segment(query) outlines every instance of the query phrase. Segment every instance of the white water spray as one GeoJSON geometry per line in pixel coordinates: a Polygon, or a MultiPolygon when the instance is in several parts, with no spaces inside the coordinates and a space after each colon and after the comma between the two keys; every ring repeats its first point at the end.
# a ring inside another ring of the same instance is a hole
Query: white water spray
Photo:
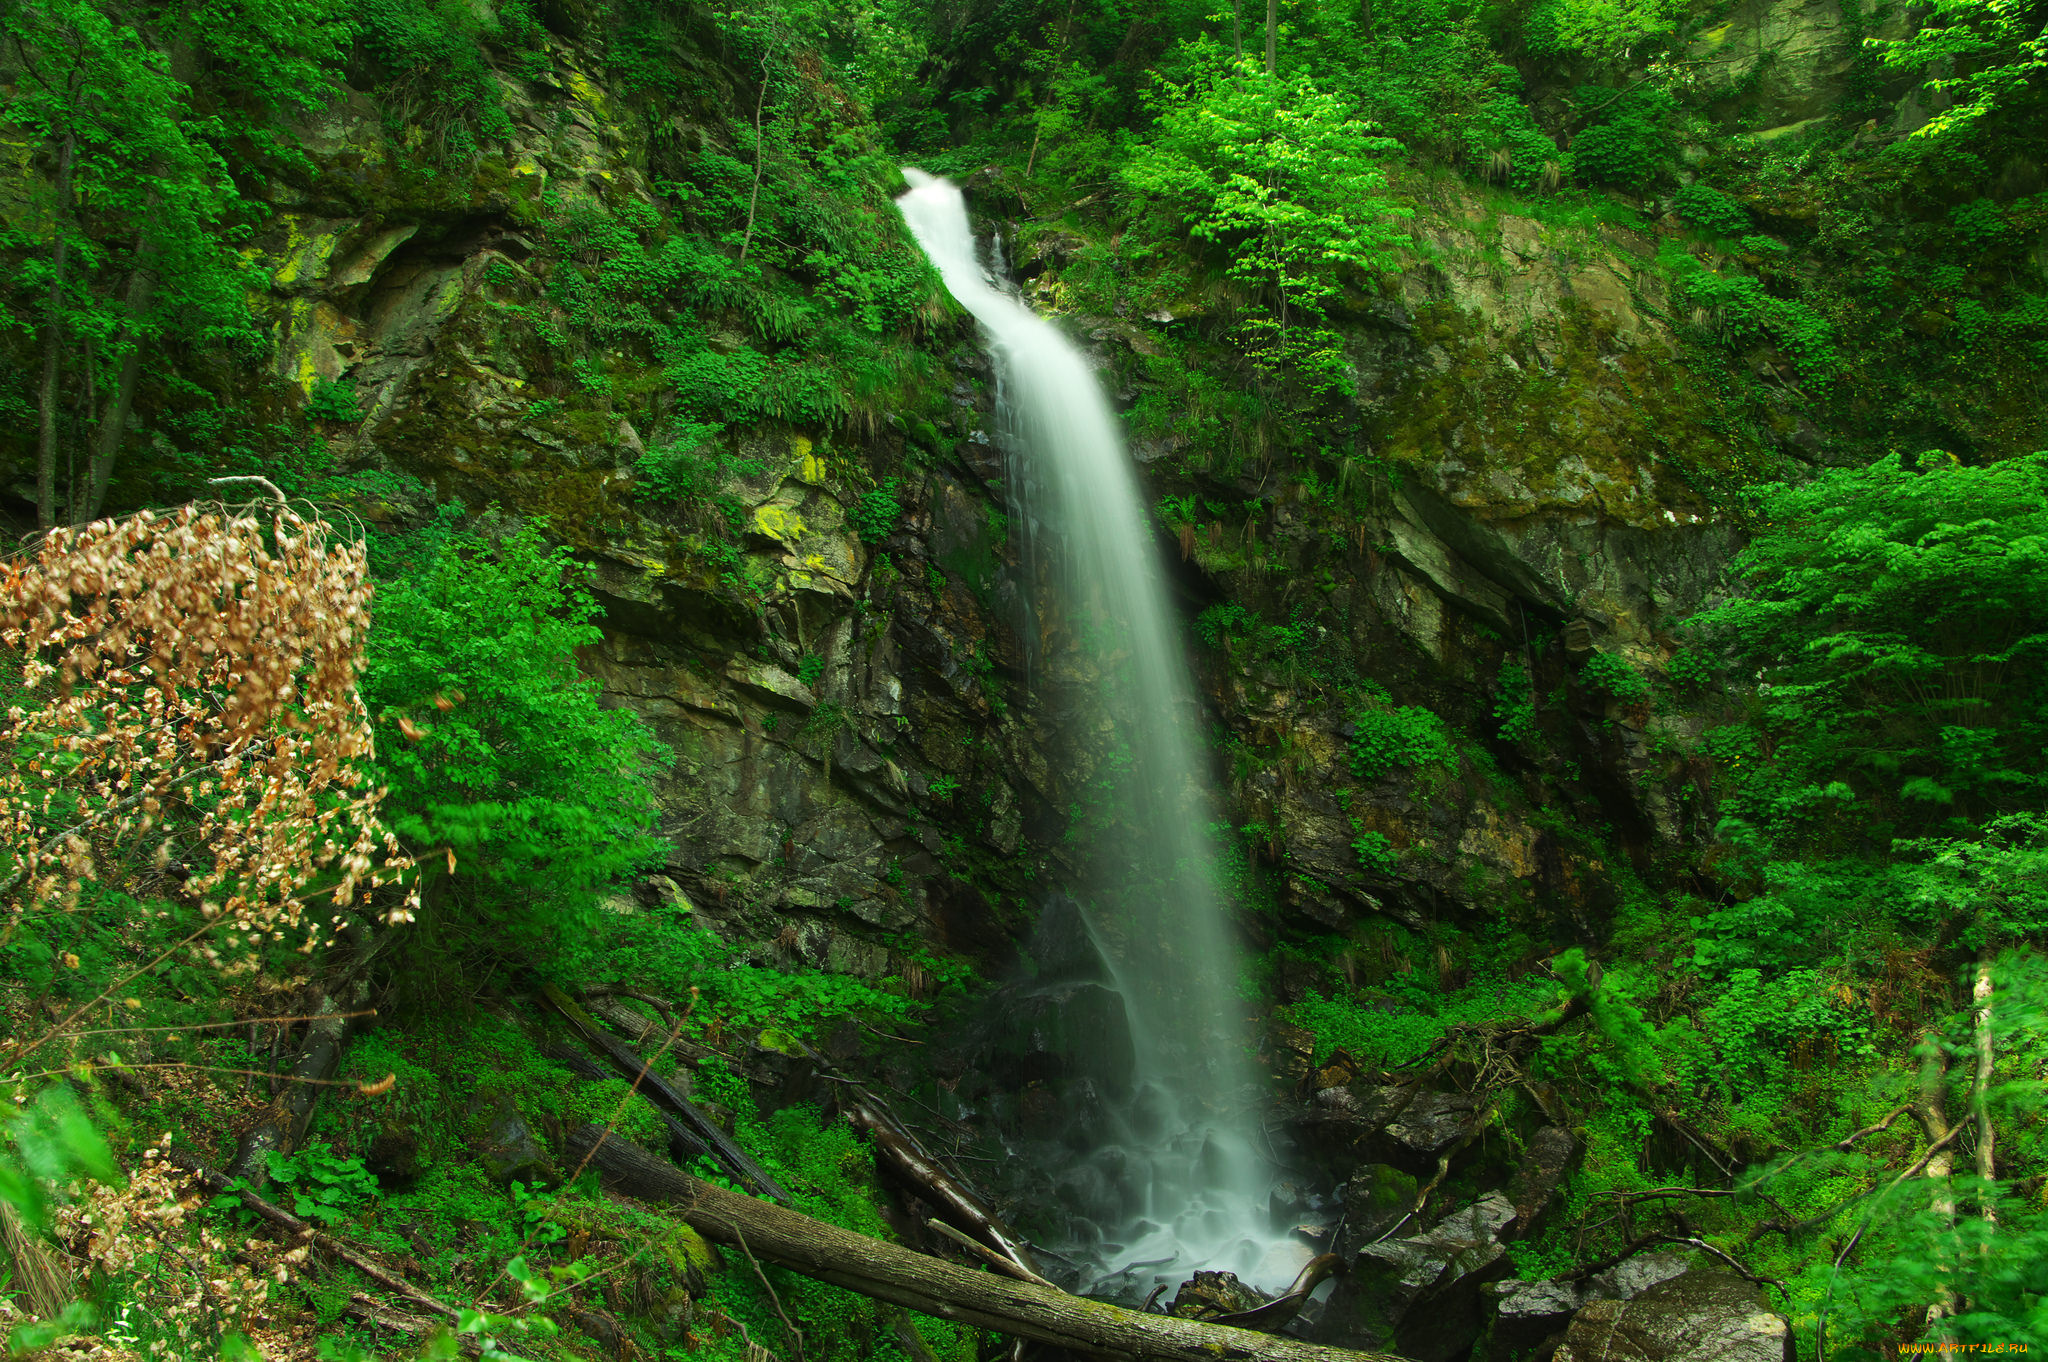
{"type": "Polygon", "coordinates": [[[906,221],[955,298],[980,322],[998,372],[1000,416],[1010,438],[1012,494],[1025,502],[1019,528],[1059,558],[1060,627],[1084,655],[1111,754],[1096,778],[1110,787],[1108,830],[1116,871],[1093,886],[1089,926],[1109,957],[1130,1019],[1137,1061],[1134,1088],[1105,1115],[1112,1137],[1086,1153],[1074,1185],[1097,1188],[1099,1240],[1080,1246],[1104,1285],[1123,1291],[1179,1281],[1195,1268],[1224,1269],[1267,1289],[1285,1286],[1308,1253],[1276,1233],[1266,1216],[1273,1171],[1260,1152],[1254,1090],[1235,985],[1238,965],[1214,879],[1208,838],[1215,805],[1198,760],[1198,715],[1156,545],[1114,415],[1085,356],[1059,330],[997,287],[980,263],[961,192],[948,181],[906,168],[911,190],[896,201],[906,221]]]}

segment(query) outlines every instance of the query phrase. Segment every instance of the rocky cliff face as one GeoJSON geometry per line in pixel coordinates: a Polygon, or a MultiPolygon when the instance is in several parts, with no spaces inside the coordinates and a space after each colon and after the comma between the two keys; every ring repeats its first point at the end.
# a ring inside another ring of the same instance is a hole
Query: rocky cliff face
{"type": "MultiPolygon", "coordinates": [[[[953,323],[935,348],[949,372],[939,402],[859,429],[760,424],[733,438],[735,474],[720,489],[742,521],[746,561],[716,573],[687,549],[687,520],[635,494],[634,469],[665,419],[658,395],[560,407],[576,389],[549,336],[548,258],[535,244],[579,196],[618,206],[653,200],[647,142],[615,116],[593,56],[557,36],[548,79],[507,87],[517,136],[460,176],[410,176],[383,114],[358,98],[306,131],[315,173],[271,191],[277,212],[255,250],[269,276],[277,374],[298,387],[352,381],[363,419],[324,427],[340,465],[408,472],[472,509],[542,515],[589,559],[608,612],[608,640],[587,662],[616,702],[644,716],[676,753],[663,787],[671,861],[658,888],[787,958],[864,975],[900,971],[912,940],[1002,966],[1038,903],[1076,870],[1096,735],[1077,731],[1058,695],[1081,678],[1027,661],[1020,551],[1008,529],[988,377],[964,327],[953,323]],[[848,516],[863,491],[891,478],[904,515],[869,543],[848,516]]],[[[1548,223],[1455,184],[1418,183],[1417,259],[1393,295],[1354,316],[1346,328],[1374,464],[1341,499],[1256,466],[1220,472],[1186,439],[1140,441],[1155,488],[1239,506],[1160,536],[1191,613],[1221,603],[1314,632],[1280,652],[1226,632],[1189,648],[1228,751],[1220,754],[1248,876],[1270,883],[1277,907],[1332,928],[1381,912],[1408,923],[1503,912],[1593,930],[1618,864],[1641,874],[1703,826],[1705,792],[1659,739],[1693,719],[1588,683],[1582,663],[1600,655],[1656,677],[1674,648],[1671,627],[1712,597],[1737,536],[1714,516],[1717,481],[1767,455],[1726,432],[1712,383],[1688,372],[1656,270],[1654,230],[1548,223]],[[1310,654],[1452,721],[1452,745],[1423,764],[1354,761],[1358,717],[1302,664],[1310,654]],[[1502,739],[1503,666],[1525,668],[1531,724],[1502,739]],[[1353,843],[1370,833],[1388,854],[1361,858],[1353,843]]],[[[1069,320],[1098,340],[1106,380],[1130,402],[1145,389],[1144,353],[1205,323],[1196,314],[1069,320]]],[[[1011,234],[1041,306],[1062,299],[1065,255],[1057,232],[1011,234]]],[[[713,137],[720,72],[706,63],[703,108],[673,112],[678,139],[713,137]]],[[[401,521],[427,513],[396,493],[364,511],[401,521]]]]}

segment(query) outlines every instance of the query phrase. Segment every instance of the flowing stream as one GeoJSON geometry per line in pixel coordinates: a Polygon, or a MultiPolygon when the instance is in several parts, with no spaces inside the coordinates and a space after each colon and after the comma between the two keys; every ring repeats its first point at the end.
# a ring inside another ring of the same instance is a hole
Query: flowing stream
{"type": "Polygon", "coordinates": [[[1274,1171],[1265,1155],[1236,979],[1239,965],[1215,877],[1208,837],[1216,806],[1199,756],[1199,717],[1160,557],[1118,425],[1088,359],[1063,333],[1012,296],[981,263],[961,191],[949,181],[906,168],[910,190],[896,201],[907,223],[953,296],[979,321],[998,376],[997,418],[1006,438],[1013,526],[1031,559],[1044,558],[1059,608],[1029,632],[1062,636],[1076,656],[1104,753],[1090,785],[1101,793],[1091,830],[1106,871],[1087,887],[1086,927],[1107,959],[1128,1019],[1136,1066],[1128,1088],[1103,1094],[1104,1111],[1086,1113],[1096,1134],[1067,1179],[1090,1199],[1087,1241],[1055,1246],[1091,1269],[1083,1289],[1142,1298],[1154,1283],[1175,1284],[1196,1268],[1225,1269],[1267,1290],[1285,1286],[1307,1254],[1267,1218],[1274,1171]]]}

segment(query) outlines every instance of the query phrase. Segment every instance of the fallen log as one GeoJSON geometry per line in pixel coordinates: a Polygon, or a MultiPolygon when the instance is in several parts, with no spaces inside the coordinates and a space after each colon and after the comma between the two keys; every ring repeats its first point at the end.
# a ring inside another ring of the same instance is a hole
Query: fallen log
{"type": "Polygon", "coordinates": [[[257,1188],[267,1185],[269,1152],[288,1153],[303,1136],[323,1087],[339,1068],[342,1054],[364,1013],[359,1010],[342,1013],[331,995],[321,995],[314,1019],[307,1024],[304,1042],[288,1076],[290,1082],[253,1126],[243,1133],[224,1173],[229,1180],[240,1178],[257,1188]]]}
{"type": "Polygon", "coordinates": [[[696,1140],[706,1146],[735,1179],[782,1203],[790,1198],[777,1181],[675,1087],[659,1076],[633,1048],[605,1033],[587,1012],[551,983],[542,986],[543,996],[571,1025],[583,1039],[656,1104],[678,1118],[696,1140]]]}
{"type": "Polygon", "coordinates": [[[1244,1330],[1133,1311],[1027,1282],[967,1268],[816,1221],[791,1210],[714,1187],[590,1123],[570,1136],[572,1156],[589,1161],[613,1189],[643,1200],[670,1204],[699,1233],[807,1276],[923,1313],[1026,1339],[1087,1352],[1175,1362],[1398,1362],[1389,1354],[1362,1354],[1244,1330]]]}
{"type": "Polygon", "coordinates": [[[942,1170],[910,1133],[883,1106],[864,1093],[851,1101],[841,1101],[842,1110],[852,1126],[866,1134],[894,1171],[946,1211],[953,1222],[1013,1265],[1024,1279],[1050,1286],[1040,1274],[1027,1245],[976,1195],[942,1170]]]}

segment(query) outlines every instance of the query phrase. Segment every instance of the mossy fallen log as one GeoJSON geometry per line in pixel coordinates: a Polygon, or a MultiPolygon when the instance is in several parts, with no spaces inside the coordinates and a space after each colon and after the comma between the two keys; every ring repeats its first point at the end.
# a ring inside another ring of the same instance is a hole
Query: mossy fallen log
{"type": "Polygon", "coordinates": [[[1246,1330],[1133,1311],[1009,1277],[977,1271],[811,1219],[786,1208],[718,1188],[591,1124],[570,1135],[571,1157],[588,1160],[610,1187],[638,1199],[671,1205],[683,1219],[707,1237],[802,1274],[918,1312],[1082,1352],[1178,1362],[1402,1362],[1392,1355],[1358,1353],[1246,1330]]]}

